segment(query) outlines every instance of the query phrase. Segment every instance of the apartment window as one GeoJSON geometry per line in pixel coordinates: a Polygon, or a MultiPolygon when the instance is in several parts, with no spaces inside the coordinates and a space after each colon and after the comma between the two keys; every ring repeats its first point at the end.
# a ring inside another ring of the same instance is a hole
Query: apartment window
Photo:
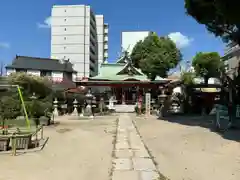
{"type": "Polygon", "coordinates": [[[66,19],[63,20],[66,22],[66,19]]]}
{"type": "Polygon", "coordinates": [[[66,49],[66,47],[63,48],[66,49]]]}
{"type": "Polygon", "coordinates": [[[67,12],[66,8],[64,11],[65,12],[67,12]]]}
{"type": "Polygon", "coordinates": [[[64,37],[64,40],[66,40],[66,37],[64,37]]]}
{"type": "Polygon", "coordinates": [[[64,28],[64,31],[66,31],[66,28],[64,28]]]}

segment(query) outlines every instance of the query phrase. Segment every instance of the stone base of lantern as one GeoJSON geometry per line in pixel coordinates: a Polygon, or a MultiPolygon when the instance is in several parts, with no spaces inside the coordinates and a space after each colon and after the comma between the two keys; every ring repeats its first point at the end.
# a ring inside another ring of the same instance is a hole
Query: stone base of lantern
{"type": "Polygon", "coordinates": [[[59,111],[58,113],[57,107],[56,109],[55,107],[53,112],[54,118],[55,118],[59,116],[59,111]]]}
{"type": "Polygon", "coordinates": [[[74,108],[74,110],[71,114],[71,116],[78,117],[78,113],[77,108],[74,108]]]}

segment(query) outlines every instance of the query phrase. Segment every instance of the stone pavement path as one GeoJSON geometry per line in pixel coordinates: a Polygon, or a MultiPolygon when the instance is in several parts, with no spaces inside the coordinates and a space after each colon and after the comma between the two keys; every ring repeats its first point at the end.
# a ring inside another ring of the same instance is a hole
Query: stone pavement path
{"type": "Polygon", "coordinates": [[[132,120],[128,114],[122,114],[119,118],[118,126],[117,131],[116,142],[113,154],[114,154],[113,165],[112,180],[155,180],[159,179],[159,175],[156,167],[153,162],[140,137],[132,121],[132,120]]]}

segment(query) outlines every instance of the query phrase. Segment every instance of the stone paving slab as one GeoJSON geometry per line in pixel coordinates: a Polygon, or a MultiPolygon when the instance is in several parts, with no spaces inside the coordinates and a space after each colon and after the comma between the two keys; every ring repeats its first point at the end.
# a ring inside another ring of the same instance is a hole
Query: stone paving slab
{"type": "Polygon", "coordinates": [[[141,172],[140,173],[140,179],[143,180],[158,180],[159,178],[159,176],[157,172],[155,171],[143,171],[141,172]]]}
{"type": "Polygon", "coordinates": [[[119,149],[129,149],[129,144],[128,143],[124,141],[119,141],[121,142],[117,141],[116,147],[117,151],[119,149]]]}
{"type": "Polygon", "coordinates": [[[116,142],[114,152],[112,180],[157,180],[159,176],[155,166],[143,142],[134,125],[130,116],[126,114],[122,114],[119,118],[118,126],[117,131],[116,142]]]}
{"type": "Polygon", "coordinates": [[[156,170],[156,168],[152,160],[148,158],[134,158],[132,159],[133,163],[133,166],[134,170],[143,171],[152,171],[156,170]]]}
{"type": "Polygon", "coordinates": [[[114,171],[112,176],[112,180],[139,180],[139,173],[136,171],[114,171]]]}
{"type": "Polygon", "coordinates": [[[114,153],[116,158],[129,158],[130,160],[131,156],[132,158],[134,154],[132,150],[130,149],[118,149],[120,150],[115,150],[115,152],[114,153]]]}
{"type": "Polygon", "coordinates": [[[132,150],[133,156],[135,157],[146,158],[150,158],[150,156],[146,149],[141,149],[143,150],[132,150]]]}
{"type": "Polygon", "coordinates": [[[132,164],[131,159],[127,158],[116,158],[118,159],[114,159],[113,162],[114,170],[131,170],[132,168],[132,164]]]}

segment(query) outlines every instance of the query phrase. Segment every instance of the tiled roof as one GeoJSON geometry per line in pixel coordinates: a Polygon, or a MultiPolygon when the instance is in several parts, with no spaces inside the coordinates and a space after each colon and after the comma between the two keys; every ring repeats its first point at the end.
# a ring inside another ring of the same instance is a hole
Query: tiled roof
{"type": "Polygon", "coordinates": [[[7,69],[13,68],[14,69],[24,69],[39,70],[54,71],[71,72],[75,72],[73,69],[72,64],[69,62],[63,63],[62,64],[60,60],[56,59],[42,58],[36,57],[20,56],[16,56],[12,63],[12,64],[6,66],[7,69]]]}

